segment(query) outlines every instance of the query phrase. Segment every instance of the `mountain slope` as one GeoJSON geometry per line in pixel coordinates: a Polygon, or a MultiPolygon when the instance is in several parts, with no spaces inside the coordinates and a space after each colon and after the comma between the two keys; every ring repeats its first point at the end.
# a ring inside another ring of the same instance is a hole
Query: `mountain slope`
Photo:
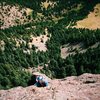
{"type": "Polygon", "coordinates": [[[95,6],[100,3],[100,0],[0,0],[0,56],[0,89],[7,89],[12,88],[18,86],[28,86],[28,82],[30,81],[32,75],[24,70],[25,69],[31,68],[35,70],[36,69],[41,72],[52,78],[62,78],[73,75],[80,75],[84,73],[87,73],[100,74],[100,33],[99,24],[98,6],[94,11],[95,6]],[[82,21],[85,19],[84,25],[86,25],[88,19],[89,21],[91,27],[91,22],[95,27],[96,28],[92,30],[86,26],[78,28],[72,28],[74,25],[80,21],[82,21]],[[91,14],[88,13],[92,12],[96,14],[91,17],[91,20],[93,19],[93,22],[91,21],[87,18],[86,17],[91,14]],[[96,27],[94,23],[94,18],[97,25],[96,27]]]}
{"type": "Polygon", "coordinates": [[[100,29],[100,4],[98,4],[94,7],[94,11],[92,13],[91,11],[87,18],[84,19],[77,22],[76,28],[83,28],[94,29],[98,29],[96,28],[100,29]]]}

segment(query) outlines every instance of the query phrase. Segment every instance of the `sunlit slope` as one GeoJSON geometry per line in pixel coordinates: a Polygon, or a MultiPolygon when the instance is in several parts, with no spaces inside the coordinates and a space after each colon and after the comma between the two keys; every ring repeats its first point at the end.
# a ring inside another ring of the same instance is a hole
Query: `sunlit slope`
{"type": "Polygon", "coordinates": [[[94,7],[94,11],[92,12],[89,13],[91,14],[88,14],[87,18],[83,19],[84,20],[77,21],[77,25],[74,27],[78,28],[82,28],[95,29],[99,28],[100,30],[100,4],[98,4],[94,7]]]}

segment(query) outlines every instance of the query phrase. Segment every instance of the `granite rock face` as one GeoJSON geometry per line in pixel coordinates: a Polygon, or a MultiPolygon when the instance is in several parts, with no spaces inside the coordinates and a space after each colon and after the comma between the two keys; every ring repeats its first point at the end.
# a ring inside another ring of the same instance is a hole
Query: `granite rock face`
{"type": "Polygon", "coordinates": [[[96,74],[87,74],[87,73],[82,75],[77,77],[78,76],[73,76],[62,79],[56,79],[52,80],[49,82],[49,86],[47,87],[39,87],[41,88],[33,86],[26,87],[24,88],[19,86],[19,87],[14,88],[7,90],[0,90],[0,100],[100,100],[100,74],[94,75],[96,74]]]}

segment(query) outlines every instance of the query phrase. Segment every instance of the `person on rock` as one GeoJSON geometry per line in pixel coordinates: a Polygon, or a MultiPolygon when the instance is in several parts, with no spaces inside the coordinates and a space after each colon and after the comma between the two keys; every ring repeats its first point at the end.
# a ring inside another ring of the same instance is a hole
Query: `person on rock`
{"type": "Polygon", "coordinates": [[[36,83],[34,85],[38,87],[43,87],[48,86],[48,83],[47,78],[46,80],[43,76],[39,75],[36,75],[36,83]]]}

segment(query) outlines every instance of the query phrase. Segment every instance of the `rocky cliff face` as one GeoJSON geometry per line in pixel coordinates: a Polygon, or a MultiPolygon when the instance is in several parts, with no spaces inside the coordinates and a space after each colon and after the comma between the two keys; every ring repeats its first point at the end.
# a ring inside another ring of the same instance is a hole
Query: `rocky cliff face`
{"type": "Polygon", "coordinates": [[[48,87],[43,87],[39,88],[34,86],[30,86],[25,88],[21,87],[18,87],[7,90],[0,90],[0,100],[100,100],[100,73],[99,75],[87,74],[83,74],[83,75],[76,77],[78,76],[73,76],[62,79],[57,79],[51,80],[48,87]]]}

